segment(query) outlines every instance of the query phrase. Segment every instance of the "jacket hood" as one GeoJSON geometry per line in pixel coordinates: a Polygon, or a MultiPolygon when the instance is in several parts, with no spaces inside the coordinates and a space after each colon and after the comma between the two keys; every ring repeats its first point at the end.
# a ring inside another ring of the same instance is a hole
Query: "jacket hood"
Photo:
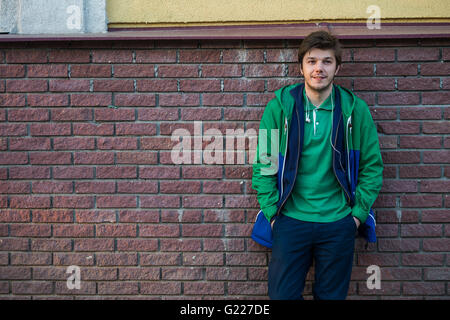
{"type": "MultiPolygon", "coordinates": [[[[294,97],[290,93],[291,90],[297,86],[304,86],[304,82],[296,84],[285,86],[275,91],[275,96],[278,102],[281,107],[283,112],[288,118],[289,121],[292,116],[293,107],[295,103],[294,97]]],[[[335,89],[338,89],[341,95],[341,107],[343,112],[345,116],[349,117],[353,111],[354,108],[359,98],[354,95],[351,91],[345,88],[338,85],[334,84],[335,89]]]]}

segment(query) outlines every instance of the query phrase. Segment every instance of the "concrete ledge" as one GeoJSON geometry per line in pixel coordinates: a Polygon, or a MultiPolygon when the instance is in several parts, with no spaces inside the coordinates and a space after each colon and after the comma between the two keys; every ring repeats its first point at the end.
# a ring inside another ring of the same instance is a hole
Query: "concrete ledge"
{"type": "Polygon", "coordinates": [[[78,41],[123,40],[200,40],[204,39],[215,40],[223,40],[242,39],[246,40],[259,39],[301,39],[311,32],[321,29],[329,29],[341,39],[390,39],[413,38],[450,38],[450,24],[419,24],[415,24],[382,24],[380,29],[369,30],[365,24],[328,24],[276,25],[242,26],[204,27],[139,29],[122,29],[110,30],[106,33],[43,35],[14,35],[8,34],[0,35],[0,42],[35,41],[78,41]]]}

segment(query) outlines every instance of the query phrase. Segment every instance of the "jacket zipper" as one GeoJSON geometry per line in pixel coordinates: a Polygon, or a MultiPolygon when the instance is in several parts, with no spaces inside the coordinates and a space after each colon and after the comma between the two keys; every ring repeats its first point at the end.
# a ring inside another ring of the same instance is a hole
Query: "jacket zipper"
{"type": "MultiPolygon", "coordinates": [[[[293,184],[294,183],[295,184],[297,174],[299,158],[300,154],[300,135],[299,133],[298,143],[298,147],[297,152],[298,150],[295,173],[294,178],[293,184]]],[[[291,188],[291,190],[288,195],[279,207],[275,215],[275,216],[278,215],[285,202],[286,202],[293,190],[293,188],[291,188]]],[[[286,148],[284,162],[285,162],[287,154],[288,138],[288,134],[287,132],[286,139],[286,148]]],[[[297,108],[295,108],[295,110],[297,115],[297,119],[299,131],[300,131],[300,122],[297,108]]],[[[283,179],[284,179],[284,168],[285,164],[283,163],[282,179],[283,179]]],[[[282,180],[282,183],[281,181],[282,187],[284,182],[283,180],[282,180]]],[[[281,194],[282,198],[283,194],[281,194]]]]}
{"type": "MultiPolygon", "coordinates": [[[[332,151],[333,157],[333,171],[335,175],[338,182],[344,191],[346,196],[347,199],[348,197],[348,201],[350,204],[350,197],[342,184],[338,178],[336,174],[335,167],[335,152],[334,150],[332,151]]],[[[340,116],[336,131],[335,137],[335,141],[334,145],[336,146],[337,139],[339,126],[342,119],[342,116],[340,116]]]]}
{"type": "Polygon", "coordinates": [[[351,125],[351,115],[348,119],[346,129],[346,138],[347,156],[347,164],[348,178],[350,189],[351,187],[351,178],[350,165],[350,161],[349,152],[350,154],[348,139],[349,141],[349,136],[348,131],[350,131],[350,136],[352,133],[352,129],[353,128],[349,127],[349,122],[351,125]]]}

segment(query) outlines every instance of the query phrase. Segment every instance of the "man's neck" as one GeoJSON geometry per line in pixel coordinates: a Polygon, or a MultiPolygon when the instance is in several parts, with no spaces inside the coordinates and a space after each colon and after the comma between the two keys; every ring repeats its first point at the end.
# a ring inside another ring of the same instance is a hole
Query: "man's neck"
{"type": "Polygon", "coordinates": [[[323,91],[319,91],[312,89],[308,86],[306,84],[305,88],[306,94],[309,99],[313,105],[317,107],[321,105],[328,97],[331,93],[332,91],[333,85],[330,85],[327,89],[323,91]]]}

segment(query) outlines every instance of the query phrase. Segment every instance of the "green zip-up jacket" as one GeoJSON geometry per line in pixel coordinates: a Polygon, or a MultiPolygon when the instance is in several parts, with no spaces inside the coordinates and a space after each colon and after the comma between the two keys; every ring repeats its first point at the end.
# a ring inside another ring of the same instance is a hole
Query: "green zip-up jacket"
{"type": "MultiPolygon", "coordinates": [[[[283,87],[275,92],[275,98],[270,101],[264,111],[261,121],[257,147],[253,165],[252,188],[257,191],[257,199],[260,205],[261,211],[270,222],[280,212],[287,199],[291,195],[297,174],[299,161],[302,153],[304,130],[304,109],[302,95],[304,83],[283,87]]],[[[375,221],[374,213],[371,208],[378,195],[382,185],[382,179],[383,165],[379,145],[377,131],[367,104],[347,89],[334,84],[335,96],[332,126],[333,160],[333,170],[340,185],[345,192],[346,199],[352,208],[352,214],[364,224],[369,216],[375,221]]]]}

